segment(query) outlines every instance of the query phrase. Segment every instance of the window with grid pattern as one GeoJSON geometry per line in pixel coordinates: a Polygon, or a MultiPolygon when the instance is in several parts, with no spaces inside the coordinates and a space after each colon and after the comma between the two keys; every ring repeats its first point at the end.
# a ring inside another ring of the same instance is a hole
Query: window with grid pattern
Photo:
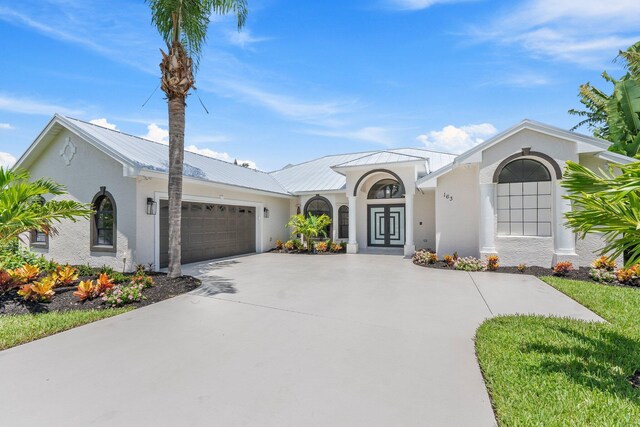
{"type": "Polygon", "coordinates": [[[551,178],[549,172],[544,165],[534,160],[528,159],[518,159],[506,165],[500,173],[497,186],[498,235],[535,236],[547,237],[551,236],[552,220],[552,207],[551,178]]]}

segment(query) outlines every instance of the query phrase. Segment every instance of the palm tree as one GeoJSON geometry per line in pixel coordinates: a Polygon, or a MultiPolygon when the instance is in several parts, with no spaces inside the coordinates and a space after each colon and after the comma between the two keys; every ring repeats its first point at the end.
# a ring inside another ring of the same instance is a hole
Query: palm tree
{"type": "Polygon", "coordinates": [[[55,224],[65,220],[75,221],[80,218],[89,218],[93,211],[90,206],[71,200],[55,200],[43,201],[45,195],[57,196],[67,194],[64,186],[44,178],[29,182],[30,174],[24,170],[14,171],[0,167],[0,244],[5,245],[19,238],[21,234],[34,230],[50,234],[56,234],[55,224]]]}
{"type": "Polygon", "coordinates": [[[162,57],[161,68],[161,87],[166,95],[168,103],[169,147],[169,171],[168,184],[169,206],[169,277],[177,277],[181,275],[181,217],[183,164],[184,156],[185,102],[190,90],[194,85],[194,60],[197,65],[204,46],[211,13],[222,14],[234,13],[237,18],[237,25],[239,30],[243,27],[248,13],[247,0],[146,0],[151,9],[153,22],[169,48],[166,53],[161,49],[162,57]]]}
{"type": "Polygon", "coordinates": [[[318,216],[309,213],[307,217],[302,214],[293,215],[285,226],[293,229],[292,235],[299,234],[303,235],[307,243],[307,249],[310,253],[313,249],[313,239],[321,235],[327,237],[326,229],[332,222],[331,218],[325,214],[318,216]]]}

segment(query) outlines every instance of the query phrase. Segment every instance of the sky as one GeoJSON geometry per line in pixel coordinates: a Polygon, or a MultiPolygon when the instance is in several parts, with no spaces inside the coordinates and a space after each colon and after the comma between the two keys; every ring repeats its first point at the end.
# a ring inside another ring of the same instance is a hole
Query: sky
{"type": "MultiPolygon", "coordinates": [[[[240,33],[232,16],[213,16],[196,78],[197,90],[188,97],[185,146],[188,150],[229,161],[245,161],[266,172],[328,154],[412,147],[459,153],[526,118],[569,129],[579,120],[566,111],[580,106],[577,96],[579,84],[589,81],[604,89],[610,89],[600,76],[603,69],[620,76],[621,66],[613,61],[618,51],[640,40],[640,3],[636,0],[507,0],[326,0],[320,1],[250,0],[247,24],[240,33]]],[[[0,71],[0,165],[10,164],[20,157],[56,112],[165,143],[167,139],[167,107],[162,91],[158,88],[162,41],[151,22],[148,6],[141,0],[0,0],[0,38],[3,42],[0,71]]]]}

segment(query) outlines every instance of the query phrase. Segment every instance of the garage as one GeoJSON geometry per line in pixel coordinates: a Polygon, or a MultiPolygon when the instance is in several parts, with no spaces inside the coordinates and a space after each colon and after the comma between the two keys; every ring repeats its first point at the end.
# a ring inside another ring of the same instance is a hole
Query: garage
{"type": "MultiPolygon", "coordinates": [[[[188,263],[256,252],[256,207],[206,203],[182,202],[182,263],[188,263]]],[[[159,208],[160,265],[161,269],[168,266],[168,200],[161,200],[159,208]]]]}

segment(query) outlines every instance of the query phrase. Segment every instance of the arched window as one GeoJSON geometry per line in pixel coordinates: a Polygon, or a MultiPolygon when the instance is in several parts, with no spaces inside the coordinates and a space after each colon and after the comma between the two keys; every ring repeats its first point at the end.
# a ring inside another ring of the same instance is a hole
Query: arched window
{"type": "Polygon", "coordinates": [[[548,169],[541,163],[535,160],[526,158],[512,161],[503,167],[498,176],[497,193],[498,235],[541,236],[546,237],[551,236],[552,221],[551,212],[552,207],[551,182],[551,176],[548,169]]]}
{"type": "Polygon", "coordinates": [[[91,222],[91,251],[116,252],[116,232],[117,216],[116,205],[113,196],[105,190],[105,187],[101,187],[101,190],[93,199],[92,205],[95,212],[91,222]]]}
{"type": "Polygon", "coordinates": [[[338,213],[338,238],[345,238],[343,239],[349,238],[349,210],[348,206],[344,205],[339,208],[338,213]]]}
{"type": "Polygon", "coordinates": [[[371,188],[368,193],[368,199],[383,199],[400,198],[405,197],[401,190],[401,186],[398,181],[391,179],[384,179],[375,183],[371,188]]]}
{"type": "MultiPolygon", "coordinates": [[[[47,233],[41,230],[35,230],[35,229],[30,232],[30,246],[37,248],[46,249],[48,248],[49,241],[49,237],[47,233]]],[[[46,201],[43,196],[39,196],[39,198],[33,203],[37,203],[41,205],[45,205],[46,201]]]]}
{"type": "MultiPolygon", "coordinates": [[[[319,216],[324,214],[328,216],[333,219],[332,208],[331,203],[325,198],[320,196],[316,196],[308,200],[304,208],[304,213],[306,217],[309,213],[315,216],[319,216]]],[[[331,225],[329,225],[324,229],[327,234],[327,238],[331,238],[331,225]]],[[[323,238],[325,236],[320,236],[323,238]]]]}

